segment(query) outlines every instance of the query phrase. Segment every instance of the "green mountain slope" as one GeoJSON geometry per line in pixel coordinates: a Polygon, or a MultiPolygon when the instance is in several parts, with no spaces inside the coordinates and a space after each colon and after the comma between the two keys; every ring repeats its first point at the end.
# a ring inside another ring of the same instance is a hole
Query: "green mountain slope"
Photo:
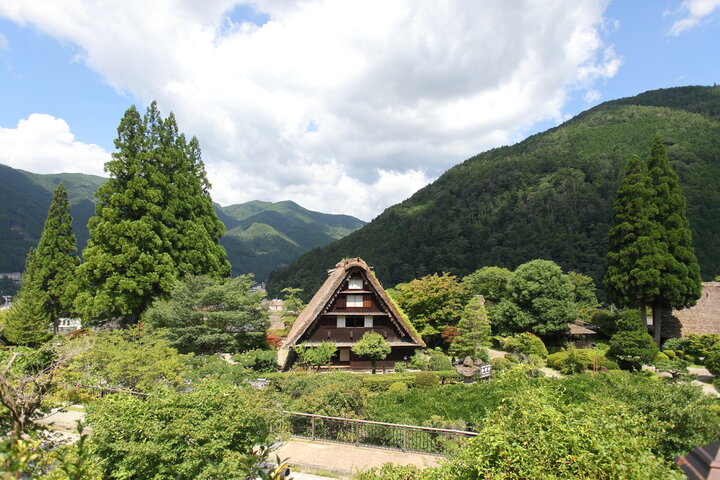
{"type": "Polygon", "coordinates": [[[627,158],[634,153],[647,157],[656,133],[664,137],[672,166],[678,173],[688,201],[688,213],[703,277],[709,279],[720,273],[720,87],[684,87],[647,92],[634,97],[604,103],[581,114],[560,126],[533,136],[515,145],[490,150],[459,164],[405,201],[389,208],[365,227],[328,246],[308,252],[292,264],[271,274],[268,288],[271,295],[286,285],[303,288],[310,296],[324,279],[326,270],[343,257],[360,256],[371,264],[384,284],[391,285],[430,273],[447,271],[463,275],[487,264],[512,268],[534,258],[552,259],[566,269],[589,274],[598,281],[602,278],[607,239],[615,193],[627,158]]]}
{"type": "MultiPolygon", "coordinates": [[[[292,202],[286,201],[277,203],[254,201],[225,207],[215,204],[215,209],[221,221],[225,224],[227,231],[221,242],[225,247],[235,275],[242,273],[253,273],[258,281],[265,281],[270,271],[289,263],[310,249],[325,245],[350,233],[365,224],[361,220],[345,215],[333,215],[310,211],[292,202]]],[[[88,239],[87,222],[94,213],[94,192],[105,182],[105,178],[91,175],[67,173],[46,175],[27,172],[0,165],[0,272],[23,271],[26,252],[38,242],[52,196],[52,192],[61,181],[65,183],[72,207],[73,226],[81,251],[88,239]]]]}

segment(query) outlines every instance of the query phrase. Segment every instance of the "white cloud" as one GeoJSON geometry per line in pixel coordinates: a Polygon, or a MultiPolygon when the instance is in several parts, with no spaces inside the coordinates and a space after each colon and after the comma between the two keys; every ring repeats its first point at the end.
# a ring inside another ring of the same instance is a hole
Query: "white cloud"
{"type": "Polygon", "coordinates": [[[457,163],[488,148],[507,143],[540,119],[559,118],[570,90],[591,88],[595,81],[615,75],[621,62],[600,36],[608,28],[603,17],[606,1],[467,1],[444,3],[416,0],[341,2],[326,0],[287,1],[257,0],[251,4],[271,19],[262,26],[233,23],[227,16],[237,1],[215,0],[197,3],[177,0],[102,2],[85,0],[5,1],[0,4],[0,15],[79,46],[81,60],[117,89],[127,91],[146,102],[156,98],[164,112],[174,110],[182,130],[200,137],[215,199],[228,204],[252,199],[275,200],[292,199],[312,209],[353,214],[368,219],[457,163]]]}
{"type": "Polygon", "coordinates": [[[592,89],[590,89],[585,92],[584,99],[585,103],[590,104],[596,103],[598,101],[602,98],[602,94],[598,90],[592,89]]]}
{"type": "MultiPolygon", "coordinates": [[[[668,33],[673,36],[677,36],[694,27],[720,7],[720,0],[685,0],[679,11],[687,15],[683,18],[674,22],[668,33]]],[[[673,12],[665,12],[667,14],[673,12]]]]}
{"type": "Polygon", "coordinates": [[[0,163],[16,168],[39,173],[79,172],[99,175],[103,175],[103,164],[110,159],[110,155],[97,145],[77,142],[68,125],[63,119],[56,118],[48,114],[31,114],[28,118],[19,121],[16,128],[0,128],[0,163]]]}

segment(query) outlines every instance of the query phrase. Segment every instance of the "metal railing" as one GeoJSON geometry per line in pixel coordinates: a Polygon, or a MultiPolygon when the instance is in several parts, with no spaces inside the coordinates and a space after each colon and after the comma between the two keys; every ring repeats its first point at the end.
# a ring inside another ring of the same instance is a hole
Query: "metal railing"
{"type": "Polygon", "coordinates": [[[476,432],[399,424],[335,417],[304,413],[283,411],[284,415],[284,420],[278,428],[279,432],[299,437],[359,445],[418,452],[444,454],[468,438],[478,436],[476,432]]]}

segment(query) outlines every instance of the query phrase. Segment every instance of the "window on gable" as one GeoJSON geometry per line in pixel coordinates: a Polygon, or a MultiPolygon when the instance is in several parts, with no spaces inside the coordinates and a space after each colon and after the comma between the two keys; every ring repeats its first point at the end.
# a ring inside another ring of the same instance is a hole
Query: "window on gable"
{"type": "Polygon", "coordinates": [[[362,278],[351,278],[350,280],[349,278],[348,288],[350,289],[354,289],[361,290],[363,287],[363,282],[362,278]]]}
{"type": "Polygon", "coordinates": [[[350,294],[352,295],[347,295],[346,306],[349,308],[362,308],[363,306],[363,295],[354,295],[350,294]]]}

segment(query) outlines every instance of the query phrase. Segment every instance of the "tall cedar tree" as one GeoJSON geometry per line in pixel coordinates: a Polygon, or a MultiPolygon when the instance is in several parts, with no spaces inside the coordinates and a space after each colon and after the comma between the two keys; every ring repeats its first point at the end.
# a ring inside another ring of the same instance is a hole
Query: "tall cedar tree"
{"type": "Polygon", "coordinates": [[[22,285],[7,316],[3,331],[3,335],[11,344],[36,346],[48,339],[49,335],[50,317],[45,308],[45,297],[39,287],[36,272],[36,251],[33,247],[27,255],[25,271],[22,280],[22,285]]]}
{"type": "Polygon", "coordinates": [[[69,314],[73,307],[74,300],[70,287],[75,276],[77,267],[80,262],[77,255],[76,238],[72,230],[72,220],[67,192],[64,184],[60,183],[54,192],[53,199],[44,225],[44,229],[34,254],[35,267],[33,275],[39,289],[43,293],[45,309],[49,316],[52,323],[53,333],[57,333],[58,324],[61,316],[69,314]]]}
{"type": "Polygon", "coordinates": [[[658,287],[661,275],[662,250],[657,241],[659,235],[658,226],[652,220],[656,215],[657,206],[653,202],[654,193],[646,162],[634,154],[628,161],[622,181],[618,190],[613,213],[613,225],[609,233],[608,264],[605,277],[605,285],[608,295],[617,306],[632,308],[639,308],[644,322],[646,318],[645,306],[651,303],[659,292],[658,287]]]}
{"type": "Polygon", "coordinates": [[[654,340],[659,345],[661,336],[661,325],[662,311],[670,309],[680,309],[693,306],[701,296],[702,287],[699,266],[692,243],[692,235],[686,213],[686,202],[680,186],[678,176],[670,166],[665,148],[660,138],[656,138],[648,163],[649,175],[654,194],[651,200],[653,206],[651,219],[657,226],[656,230],[659,235],[657,239],[664,251],[659,264],[660,275],[657,293],[650,303],[653,310],[654,340]]]}
{"type": "Polygon", "coordinates": [[[120,123],[115,145],[118,150],[105,167],[111,177],[97,192],[96,216],[89,220],[89,243],[83,253],[84,262],[78,270],[79,288],[77,307],[86,319],[105,319],[121,316],[134,322],[154,299],[168,295],[176,279],[189,275],[226,276],[230,271],[224,248],[217,244],[225,229],[214,211],[209,193],[209,185],[201,159],[198,141],[194,137],[189,142],[180,134],[173,113],[163,120],[154,101],[142,120],[134,105],[128,109],[120,123]]]}

